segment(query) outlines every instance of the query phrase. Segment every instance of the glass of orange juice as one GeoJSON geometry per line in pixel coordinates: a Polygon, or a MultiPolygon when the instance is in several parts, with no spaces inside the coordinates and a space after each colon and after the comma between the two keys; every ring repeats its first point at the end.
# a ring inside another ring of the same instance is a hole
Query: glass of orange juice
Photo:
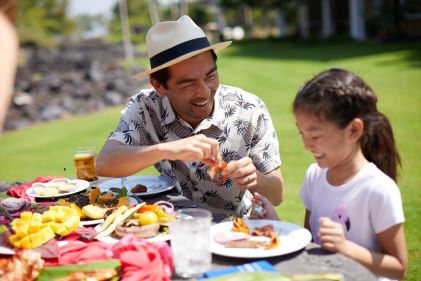
{"type": "Polygon", "coordinates": [[[77,178],[83,180],[92,181],[99,180],[97,175],[95,166],[96,152],[95,147],[78,147],[73,157],[75,163],[77,178]]]}

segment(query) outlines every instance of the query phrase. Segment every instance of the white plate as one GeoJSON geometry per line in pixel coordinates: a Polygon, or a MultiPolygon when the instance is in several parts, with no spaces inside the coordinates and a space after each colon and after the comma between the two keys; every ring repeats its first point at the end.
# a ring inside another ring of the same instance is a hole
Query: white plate
{"type": "Polygon", "coordinates": [[[26,190],[26,194],[29,196],[31,196],[37,198],[58,198],[70,195],[87,189],[90,185],[90,183],[89,182],[85,180],[75,179],[71,179],[71,182],[76,183],[77,186],[76,189],[70,192],[65,192],[53,195],[43,196],[36,194],[32,188],[32,186],[26,190]]]}
{"type": "Polygon", "coordinates": [[[6,247],[0,246],[0,255],[14,255],[15,253],[16,252],[12,249],[6,247]]]}
{"type": "MultiPolygon", "coordinates": [[[[81,226],[86,226],[97,225],[105,221],[103,220],[105,219],[95,219],[97,220],[91,219],[93,220],[81,220],[79,224],[81,226]]],[[[129,204],[130,206],[135,205],[137,204],[137,200],[132,197],[129,196],[129,204]]]]}
{"type": "MultiPolygon", "coordinates": [[[[134,194],[129,190],[137,184],[141,184],[147,187],[147,191],[140,193],[133,193],[140,197],[149,196],[165,192],[174,188],[174,183],[168,177],[162,176],[131,176],[127,177],[126,176],[125,185],[128,191],[128,195],[134,194]]],[[[116,177],[115,179],[109,180],[99,184],[101,192],[105,191],[109,191],[110,187],[122,188],[121,179],[116,177]]]]}
{"type": "Polygon", "coordinates": [[[104,219],[95,219],[90,220],[80,220],[80,221],[79,225],[82,226],[86,226],[97,225],[105,221],[104,220],[104,219]]]}
{"type": "MultiPolygon", "coordinates": [[[[170,234],[166,233],[159,233],[159,234],[153,237],[144,239],[150,242],[159,242],[166,241],[170,240],[170,234]]],[[[120,239],[116,237],[112,236],[106,236],[104,237],[96,239],[98,240],[107,243],[115,244],[116,243],[120,241],[120,239]]],[[[97,225],[94,229],[98,231],[100,227],[100,225],[97,225]]]]}
{"type": "Polygon", "coordinates": [[[211,227],[211,252],[215,254],[229,257],[246,258],[265,258],[283,255],[297,251],[305,247],[311,240],[311,233],[306,229],[300,226],[286,222],[269,220],[243,220],[251,230],[255,227],[260,227],[272,223],[280,238],[280,244],[277,248],[266,250],[262,248],[253,249],[251,248],[228,248],[221,244],[215,241],[214,236],[217,233],[225,231],[230,231],[232,227],[232,222],[227,222],[216,224],[211,227]]]}

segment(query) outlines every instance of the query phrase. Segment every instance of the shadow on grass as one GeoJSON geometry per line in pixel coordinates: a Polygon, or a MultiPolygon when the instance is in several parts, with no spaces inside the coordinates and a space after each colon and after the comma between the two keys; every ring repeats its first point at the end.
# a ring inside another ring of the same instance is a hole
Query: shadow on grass
{"type": "MultiPolygon", "coordinates": [[[[348,59],[352,58],[390,53],[395,52],[403,52],[402,57],[395,61],[400,63],[404,60],[410,67],[421,68],[421,41],[391,42],[386,43],[376,42],[356,42],[349,40],[307,41],[303,41],[288,39],[283,40],[275,39],[268,39],[264,40],[253,40],[238,42],[234,42],[233,46],[224,51],[224,56],[231,57],[245,56],[246,57],[253,57],[261,59],[299,60],[327,61],[348,59]]],[[[394,61],[388,61],[382,63],[393,64],[394,61]]]]}

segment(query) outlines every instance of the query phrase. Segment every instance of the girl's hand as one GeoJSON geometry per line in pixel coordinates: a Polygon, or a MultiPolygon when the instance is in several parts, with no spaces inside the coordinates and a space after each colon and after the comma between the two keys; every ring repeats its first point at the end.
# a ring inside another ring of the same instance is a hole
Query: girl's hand
{"type": "Polygon", "coordinates": [[[344,229],[342,225],[333,221],[326,217],[319,217],[319,224],[320,225],[319,232],[319,237],[321,246],[326,249],[335,252],[343,253],[346,247],[347,241],[344,233],[344,229]]]}
{"type": "Polygon", "coordinates": [[[279,218],[274,207],[273,206],[267,198],[263,196],[256,192],[254,192],[252,200],[251,198],[252,204],[252,208],[250,214],[250,218],[253,219],[262,219],[279,220],[279,218]]]}

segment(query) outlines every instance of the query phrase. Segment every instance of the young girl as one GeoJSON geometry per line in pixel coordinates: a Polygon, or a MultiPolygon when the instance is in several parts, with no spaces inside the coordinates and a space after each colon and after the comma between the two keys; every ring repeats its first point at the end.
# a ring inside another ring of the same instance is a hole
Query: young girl
{"type": "MultiPolygon", "coordinates": [[[[317,163],[311,165],[306,172],[304,182],[300,192],[300,196],[306,208],[304,226],[312,232],[313,240],[324,248],[350,257],[368,268],[377,275],[395,279],[403,278],[407,268],[407,253],[403,227],[404,217],[400,192],[395,182],[397,178],[397,166],[400,162],[391,127],[387,118],[377,110],[377,99],[373,91],[364,81],[354,74],[342,69],[331,69],[321,73],[306,83],[298,92],[293,104],[293,113],[306,150],[312,153],[317,163]]],[[[273,219],[278,218],[270,203],[259,194],[255,194],[254,205],[261,205],[265,211],[252,212],[251,217],[269,218],[273,219]]]]}

